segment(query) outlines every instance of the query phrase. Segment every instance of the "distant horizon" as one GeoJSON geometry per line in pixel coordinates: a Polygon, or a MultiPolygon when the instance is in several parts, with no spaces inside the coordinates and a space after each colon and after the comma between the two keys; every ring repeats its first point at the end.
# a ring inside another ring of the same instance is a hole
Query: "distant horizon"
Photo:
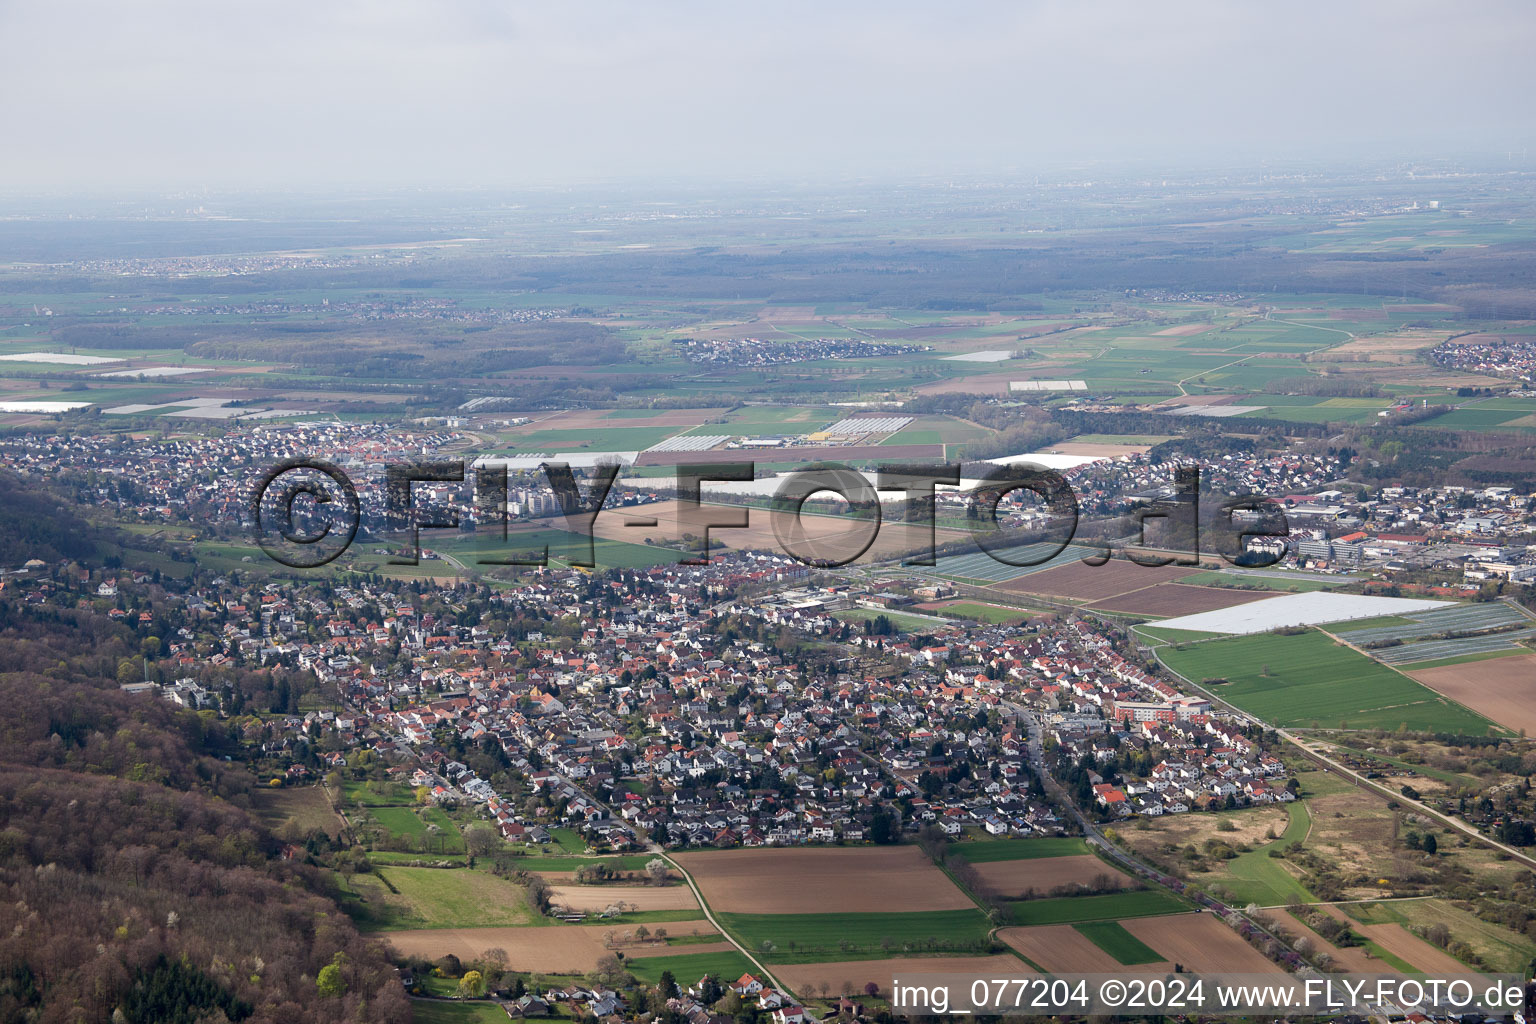
{"type": "Polygon", "coordinates": [[[776,179],[1031,173],[1030,168],[1144,161],[1174,166],[1257,162],[1379,162],[1414,153],[1525,157],[1536,136],[1526,105],[1536,90],[1536,8],[1504,0],[1449,11],[1429,1],[1235,5],[1206,0],[1094,4],[976,2],[942,9],[914,3],[787,4],[758,10],[688,2],[643,7],[604,0],[548,8],[468,0],[426,7],[400,2],[266,5],[218,12],[181,0],[131,8],[88,1],[81,5],[13,4],[0,8],[0,30],[12,44],[0,80],[11,100],[0,113],[0,193],[136,192],[187,189],[539,187],[568,181],[776,179]]]}
{"type": "Polygon", "coordinates": [[[0,181],[0,215],[8,205],[76,200],[104,204],[193,200],[300,200],[326,202],[351,202],[415,197],[444,199],[537,200],[568,195],[590,198],[648,192],[692,200],[781,192],[791,195],[867,189],[881,195],[905,189],[955,186],[1004,190],[1043,187],[1165,187],[1171,190],[1223,181],[1234,187],[1304,178],[1298,185],[1324,182],[1397,184],[1472,176],[1536,175],[1536,153],[1524,150],[1515,154],[1426,154],[1375,158],[1315,160],[1244,159],[1180,163],[1148,159],[1073,161],[1024,168],[916,169],[879,175],[845,174],[818,177],[804,174],[718,175],[637,175],[629,177],[565,177],[519,182],[348,182],[121,185],[107,182],[59,188],[13,187],[0,181]]]}

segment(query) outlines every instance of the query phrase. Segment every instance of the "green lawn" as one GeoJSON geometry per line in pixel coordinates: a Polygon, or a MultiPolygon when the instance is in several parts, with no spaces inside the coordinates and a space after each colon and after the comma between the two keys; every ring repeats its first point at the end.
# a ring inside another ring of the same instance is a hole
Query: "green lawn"
{"type": "Polygon", "coordinates": [[[440,807],[417,808],[398,806],[379,806],[368,809],[368,815],[392,835],[424,843],[431,852],[464,853],[463,840],[455,824],[440,807]],[[431,831],[428,826],[435,826],[436,832],[431,831]]]}
{"type": "Polygon", "coordinates": [[[952,851],[970,863],[978,863],[1045,858],[1089,854],[1090,850],[1083,839],[1075,837],[1032,837],[1028,838],[978,840],[954,846],[952,851]]]}
{"type": "Polygon", "coordinates": [[[732,981],[747,973],[755,973],[755,969],[747,959],[737,952],[716,952],[633,958],[626,960],[626,968],[644,983],[655,985],[663,971],[670,970],[679,984],[685,989],[707,975],[713,975],[723,981],[732,981]]]}
{"type": "Polygon", "coordinates": [[[909,952],[948,951],[979,951],[985,947],[989,925],[986,918],[978,909],[965,910],[895,913],[811,914],[716,914],[723,926],[754,952],[763,948],[763,959],[768,962],[797,963],[880,958],[909,952]],[[772,949],[764,949],[763,942],[772,943],[772,949]]]}
{"type": "Polygon", "coordinates": [[[416,1024],[504,1024],[510,1019],[497,1003],[489,1001],[456,1001],[412,998],[412,1018],[416,1024]]]}
{"type": "Polygon", "coordinates": [[[1139,917],[1158,916],[1188,912],[1191,907],[1177,896],[1165,890],[1151,889],[1118,893],[1008,902],[1014,923],[1022,925],[1069,924],[1120,920],[1139,917]]]}
{"type": "Polygon", "coordinates": [[[565,852],[578,855],[586,853],[587,844],[584,838],[573,829],[565,828],[550,829],[550,834],[555,844],[559,846],[565,852]]]}
{"type": "Polygon", "coordinates": [[[1225,678],[1229,682],[1209,687],[1215,695],[1280,727],[1375,728],[1394,730],[1402,726],[1418,731],[1486,735],[1493,726],[1487,719],[1438,695],[1413,680],[1335,641],[1315,629],[1289,635],[1262,634],[1215,640],[1181,648],[1158,647],[1158,657],[1175,672],[1196,684],[1207,678],[1225,678]]]}
{"type": "Polygon", "coordinates": [[[1167,959],[1131,934],[1118,921],[1103,921],[1072,925],[1075,929],[1123,965],[1134,965],[1159,962],[1167,959]]]}
{"type": "Polygon", "coordinates": [[[413,794],[408,787],[395,783],[351,781],[344,781],[341,787],[347,803],[368,806],[408,804],[413,802],[413,794]]]}

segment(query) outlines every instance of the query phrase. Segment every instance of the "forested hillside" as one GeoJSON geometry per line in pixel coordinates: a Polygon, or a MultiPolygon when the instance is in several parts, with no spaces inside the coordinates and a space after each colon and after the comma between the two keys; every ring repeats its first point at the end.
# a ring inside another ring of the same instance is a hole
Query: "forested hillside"
{"type": "Polygon", "coordinates": [[[222,760],[232,741],[219,725],[154,697],[125,695],[103,668],[133,640],[127,630],[89,611],[55,614],[44,627],[16,602],[0,599],[0,650],[7,652],[0,681],[0,885],[0,1020],[168,1022],[407,1021],[411,1012],[399,984],[378,947],[367,944],[329,900],[321,870],[283,860],[281,844],[249,814],[229,801],[252,783],[239,763],[222,760]],[[335,963],[324,987],[317,984],[321,969],[335,963]]]}

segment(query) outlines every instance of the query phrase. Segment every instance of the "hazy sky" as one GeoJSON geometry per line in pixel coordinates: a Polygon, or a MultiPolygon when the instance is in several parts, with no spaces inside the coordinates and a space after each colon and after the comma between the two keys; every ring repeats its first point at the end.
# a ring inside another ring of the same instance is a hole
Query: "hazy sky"
{"type": "Polygon", "coordinates": [[[928,172],[1005,173],[1086,160],[1214,161],[1521,153],[1536,136],[1536,5],[1524,1],[1454,4],[1421,0],[1042,2],[620,2],[469,0],[269,0],[241,4],[193,0],[0,0],[0,190],[427,184],[503,185],[662,176],[835,178],[928,172]]]}

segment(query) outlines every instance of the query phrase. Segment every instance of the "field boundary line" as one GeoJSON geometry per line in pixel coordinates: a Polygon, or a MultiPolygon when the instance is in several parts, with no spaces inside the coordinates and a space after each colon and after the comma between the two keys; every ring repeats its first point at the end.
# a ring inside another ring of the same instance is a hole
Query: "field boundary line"
{"type": "Polygon", "coordinates": [[[1486,721],[1495,728],[1503,731],[1509,736],[1513,736],[1515,731],[1494,721],[1486,715],[1424,684],[1396,665],[1382,661],[1372,656],[1369,651],[1344,639],[1320,625],[1315,625],[1309,628],[1315,629],[1335,642],[1365,657],[1373,663],[1387,668],[1413,683],[1424,688],[1446,702],[1476,717],[1486,721]]]}
{"type": "Polygon", "coordinates": [[[1536,858],[1484,834],[1468,823],[1435,810],[1422,802],[1390,791],[1313,748],[1294,732],[1274,726],[1255,715],[1227,702],[1194,682],[1164,662],[1157,648],[1152,648],[1153,656],[1163,668],[1197,692],[1242,719],[1272,730],[1283,739],[1291,743],[1309,759],[1351,781],[1359,788],[1367,789],[1388,801],[1411,806],[1441,823],[1487,846],[1506,854],[1528,868],[1536,869],[1536,858]]]}
{"type": "Polygon", "coordinates": [[[707,921],[714,925],[720,933],[732,945],[777,988],[792,995],[796,994],[784,985],[740,942],[715,917],[700,888],[687,870],[664,851],[658,849],[657,855],[677,869],[692,890],[707,921]]]}

